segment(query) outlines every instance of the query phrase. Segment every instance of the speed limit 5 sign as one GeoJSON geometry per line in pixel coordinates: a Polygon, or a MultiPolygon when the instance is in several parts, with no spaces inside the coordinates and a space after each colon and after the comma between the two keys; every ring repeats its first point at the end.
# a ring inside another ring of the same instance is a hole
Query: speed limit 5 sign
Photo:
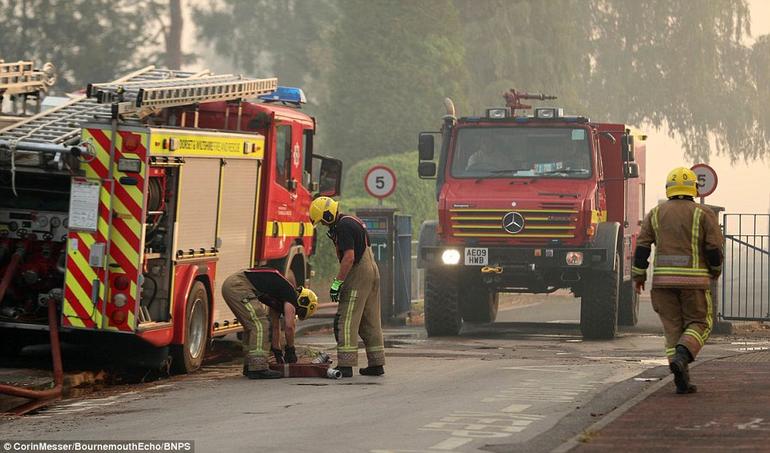
{"type": "Polygon", "coordinates": [[[365,188],[370,195],[376,198],[382,199],[387,197],[393,193],[396,187],[396,176],[392,169],[383,165],[378,165],[370,168],[365,176],[365,188]]]}
{"type": "Polygon", "coordinates": [[[691,170],[697,175],[697,195],[700,197],[705,197],[712,194],[717,187],[718,179],[716,172],[713,168],[705,164],[696,164],[691,167],[691,170]]]}

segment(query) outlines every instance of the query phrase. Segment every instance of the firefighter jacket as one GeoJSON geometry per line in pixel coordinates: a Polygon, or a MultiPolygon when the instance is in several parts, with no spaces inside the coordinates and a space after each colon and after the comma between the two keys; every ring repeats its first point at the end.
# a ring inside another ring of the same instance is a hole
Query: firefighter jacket
{"type": "Polygon", "coordinates": [[[715,214],[709,209],[697,204],[691,198],[674,198],[653,208],[644,219],[641,231],[637,241],[632,276],[636,282],[645,282],[647,275],[648,260],[653,242],[656,247],[653,262],[653,278],[652,287],[706,289],[710,287],[710,278],[717,278],[721,273],[723,250],[723,237],[715,214]]]}

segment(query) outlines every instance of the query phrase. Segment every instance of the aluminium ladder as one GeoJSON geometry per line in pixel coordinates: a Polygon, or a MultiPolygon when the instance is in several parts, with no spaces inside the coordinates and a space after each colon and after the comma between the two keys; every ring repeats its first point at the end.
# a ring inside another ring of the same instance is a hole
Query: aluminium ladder
{"type": "Polygon", "coordinates": [[[136,114],[141,117],[152,111],[168,107],[190,105],[218,101],[230,101],[251,98],[273,92],[277,89],[277,78],[260,79],[244,77],[239,75],[207,75],[192,79],[173,79],[148,82],[130,81],[88,85],[87,96],[95,99],[100,104],[117,104],[119,114],[136,114]]]}
{"type": "Polygon", "coordinates": [[[39,70],[34,68],[33,62],[29,61],[5,62],[0,59],[0,96],[23,94],[31,94],[39,97],[40,93],[44,93],[56,82],[55,68],[51,63],[47,63],[39,70]]]}
{"type": "MultiPolygon", "coordinates": [[[[19,141],[62,145],[79,137],[82,123],[91,120],[97,115],[110,115],[110,106],[98,103],[95,99],[90,98],[85,95],[79,95],[64,104],[23,120],[17,123],[0,130],[0,147],[4,141],[19,141]]],[[[204,76],[206,72],[199,73],[160,69],[148,66],[125,76],[111,83],[151,83],[163,80],[191,79],[204,76]]]]}

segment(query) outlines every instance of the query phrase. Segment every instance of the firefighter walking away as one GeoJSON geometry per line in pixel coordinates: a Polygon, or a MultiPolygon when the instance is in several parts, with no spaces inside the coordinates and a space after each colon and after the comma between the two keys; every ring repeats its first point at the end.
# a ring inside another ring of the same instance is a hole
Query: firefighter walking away
{"type": "Polygon", "coordinates": [[[713,323],[712,301],[710,288],[712,279],[717,279],[721,273],[723,256],[723,239],[716,215],[709,209],[693,202],[697,193],[695,172],[680,166],[669,173],[666,183],[667,201],[653,208],[645,218],[637,242],[632,273],[637,293],[644,289],[652,243],[656,246],[653,262],[653,276],[651,294],[653,309],[658,313],[664,329],[666,353],[676,386],[676,392],[681,394],[694,393],[698,387],[690,383],[688,365],[696,358],[709,336],[713,323]]]}
{"type": "Polygon", "coordinates": [[[339,304],[334,324],[335,338],[337,342],[338,368],[343,377],[352,377],[352,367],[357,366],[358,354],[358,335],[363,339],[367,356],[368,366],[359,370],[360,374],[378,376],[384,374],[384,366],[385,358],[380,309],[379,288],[380,275],[373,256],[369,235],[362,221],[355,216],[340,214],[338,202],[328,197],[317,197],[310,206],[310,218],[314,225],[321,223],[329,227],[327,235],[334,243],[340,264],[339,271],[330,288],[330,299],[339,304]]]}

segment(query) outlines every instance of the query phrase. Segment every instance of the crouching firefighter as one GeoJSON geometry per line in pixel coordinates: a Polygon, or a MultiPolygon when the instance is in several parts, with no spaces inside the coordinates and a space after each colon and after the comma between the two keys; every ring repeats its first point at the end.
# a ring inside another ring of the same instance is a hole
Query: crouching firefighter
{"type": "Polygon", "coordinates": [[[240,270],[229,276],[223,283],[222,294],[225,301],[243,327],[243,345],[245,354],[243,374],[251,379],[270,379],[282,377],[282,373],[268,369],[268,354],[272,351],[279,363],[295,363],[297,359],[294,342],[295,324],[295,317],[304,320],[310,318],[317,309],[317,297],[310,289],[300,287],[296,288],[276,270],[271,268],[240,270]],[[280,324],[281,316],[283,317],[286,343],[285,349],[281,350],[280,324]]]}
{"type": "Polygon", "coordinates": [[[328,236],[334,242],[340,264],[339,271],[330,288],[331,301],[339,303],[334,323],[334,330],[337,347],[338,369],[343,377],[352,377],[352,367],[357,366],[358,354],[358,336],[363,340],[367,356],[368,366],[359,370],[360,374],[376,376],[384,374],[385,355],[381,323],[379,291],[380,275],[373,256],[369,236],[362,221],[354,216],[339,213],[339,203],[328,197],[318,197],[311,203],[309,216],[314,225],[320,222],[328,227],[328,236]]]}
{"type": "Polygon", "coordinates": [[[666,353],[676,386],[676,392],[681,394],[694,393],[698,387],[690,383],[688,364],[694,360],[704,345],[712,329],[713,320],[712,303],[710,288],[712,279],[717,279],[721,273],[723,256],[723,237],[715,214],[709,209],[695,203],[697,177],[693,171],[681,166],[671,171],[667,177],[666,188],[667,201],[653,208],[644,219],[642,229],[637,241],[632,272],[637,294],[644,289],[652,243],[656,245],[651,293],[653,309],[658,313],[664,329],[666,353]]]}

